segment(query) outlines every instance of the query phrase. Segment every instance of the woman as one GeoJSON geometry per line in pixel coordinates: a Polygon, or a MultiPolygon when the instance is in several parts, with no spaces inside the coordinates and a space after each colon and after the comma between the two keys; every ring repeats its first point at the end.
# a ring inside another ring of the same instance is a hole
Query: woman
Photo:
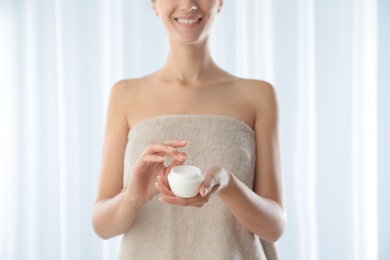
{"type": "Polygon", "coordinates": [[[108,109],[101,173],[96,201],[93,210],[93,225],[97,234],[105,239],[124,234],[118,259],[276,259],[272,245],[282,235],[285,223],[279,153],[277,105],[274,89],[270,84],[262,81],[237,78],[224,71],[216,65],[211,57],[208,44],[211,25],[223,6],[223,0],[153,0],[152,6],[165,28],[169,37],[170,51],[165,65],[159,70],[142,78],[119,81],[112,89],[108,109]],[[172,167],[183,164],[194,165],[200,167],[205,177],[196,197],[185,199],[173,196],[167,181],[167,175],[172,167]]]}

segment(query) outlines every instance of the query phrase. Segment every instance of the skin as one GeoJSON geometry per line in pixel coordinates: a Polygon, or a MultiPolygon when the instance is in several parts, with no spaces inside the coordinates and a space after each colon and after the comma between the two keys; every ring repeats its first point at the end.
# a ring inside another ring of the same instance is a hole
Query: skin
{"type": "Polygon", "coordinates": [[[214,20],[222,9],[223,0],[154,0],[151,5],[166,29],[170,44],[170,51],[165,65],[154,73],[141,78],[120,81],[112,87],[108,109],[100,177],[96,200],[93,209],[92,220],[95,231],[100,237],[107,239],[124,233],[131,228],[141,207],[155,196],[161,193],[160,202],[184,206],[191,206],[200,208],[211,199],[220,199],[231,211],[241,224],[264,240],[275,242],[283,234],[286,221],[283,198],[283,189],[281,172],[278,130],[278,108],[274,88],[267,82],[237,78],[219,68],[214,62],[210,54],[208,44],[210,28],[214,20]],[[183,164],[190,154],[178,152],[177,148],[185,148],[187,140],[168,140],[164,143],[149,144],[134,166],[126,188],[123,188],[123,162],[128,132],[136,124],[146,119],[167,114],[212,114],[229,116],[245,122],[255,131],[256,147],[256,167],[254,189],[250,189],[234,176],[229,170],[216,165],[204,172],[204,181],[196,197],[188,199],[175,197],[170,190],[167,180],[167,175],[172,167],[183,164]],[[178,18],[199,20],[194,25],[180,24],[178,18]],[[163,162],[165,155],[174,159],[171,165],[164,167],[163,162]],[[197,7],[196,11],[189,11],[194,3],[197,7]]]}

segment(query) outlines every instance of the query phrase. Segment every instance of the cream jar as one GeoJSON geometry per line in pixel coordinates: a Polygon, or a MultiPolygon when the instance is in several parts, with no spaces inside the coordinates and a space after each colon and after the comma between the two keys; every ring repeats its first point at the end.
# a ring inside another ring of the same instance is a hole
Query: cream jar
{"type": "Polygon", "coordinates": [[[186,165],[179,166],[173,167],[168,175],[168,180],[171,190],[175,196],[186,198],[190,198],[195,196],[199,193],[199,188],[203,181],[203,176],[200,169],[198,167],[186,165]]]}

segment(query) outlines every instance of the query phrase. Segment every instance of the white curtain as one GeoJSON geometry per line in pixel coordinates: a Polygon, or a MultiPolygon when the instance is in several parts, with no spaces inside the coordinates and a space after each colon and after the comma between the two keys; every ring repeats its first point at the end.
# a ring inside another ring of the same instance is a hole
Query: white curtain
{"type": "MultiPolygon", "coordinates": [[[[306,260],[328,259],[389,260],[390,216],[390,101],[390,0],[295,0],[291,1],[263,0],[225,1],[225,5],[214,26],[211,48],[216,61],[229,72],[240,76],[267,80],[275,86],[279,97],[284,181],[288,223],[286,232],[278,243],[281,259],[306,260]]],[[[111,86],[119,79],[142,76],[155,70],[164,64],[168,48],[165,33],[148,0],[127,1],[123,0],[0,0],[0,259],[63,259],[115,259],[120,237],[104,242],[94,234],[91,223],[91,210],[97,186],[106,107],[111,86]]]]}

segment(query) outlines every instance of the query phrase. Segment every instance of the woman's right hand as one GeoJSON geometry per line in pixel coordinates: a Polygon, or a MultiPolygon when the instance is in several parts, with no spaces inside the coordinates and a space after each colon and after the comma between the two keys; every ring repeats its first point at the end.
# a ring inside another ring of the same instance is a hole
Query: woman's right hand
{"type": "Polygon", "coordinates": [[[187,155],[183,152],[179,152],[176,148],[182,148],[186,146],[187,142],[183,140],[170,140],[163,143],[150,144],[144,151],[140,157],[133,166],[127,186],[124,191],[125,195],[128,199],[128,200],[141,205],[152,199],[156,195],[159,193],[158,189],[154,186],[157,181],[157,176],[161,176],[166,177],[170,171],[172,167],[182,165],[185,161],[187,155]],[[173,159],[172,163],[166,167],[164,164],[165,157],[169,157],[173,159]]]}

